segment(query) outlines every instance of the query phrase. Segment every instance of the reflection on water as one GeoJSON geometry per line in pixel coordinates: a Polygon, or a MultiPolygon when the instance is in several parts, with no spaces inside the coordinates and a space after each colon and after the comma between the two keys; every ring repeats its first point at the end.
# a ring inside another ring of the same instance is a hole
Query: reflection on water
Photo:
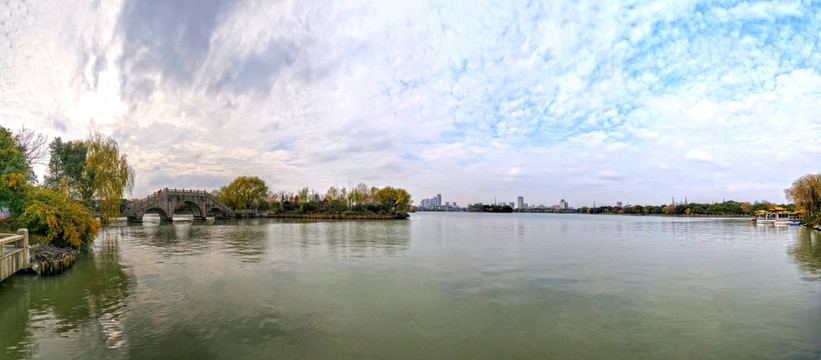
{"type": "Polygon", "coordinates": [[[793,246],[790,247],[789,252],[795,259],[801,270],[807,274],[806,279],[819,281],[821,278],[821,232],[803,226],[799,232],[799,237],[793,246]]]}
{"type": "Polygon", "coordinates": [[[407,221],[328,221],[261,219],[188,221],[117,226],[97,238],[94,255],[80,260],[70,271],[55,277],[15,276],[0,285],[0,358],[409,358],[777,358],[818,358],[821,354],[821,294],[821,257],[818,232],[786,227],[755,227],[748,220],[530,214],[420,214],[407,221]]]}
{"type": "Polygon", "coordinates": [[[226,227],[222,229],[219,234],[225,237],[225,243],[230,253],[242,262],[246,262],[257,263],[262,261],[265,252],[266,240],[266,228],[257,224],[249,224],[245,223],[238,226],[226,227]]]}
{"type": "Polygon", "coordinates": [[[103,354],[126,346],[123,323],[131,279],[121,263],[118,233],[114,230],[102,235],[95,245],[93,255],[84,255],[94,260],[80,258],[72,269],[58,276],[50,277],[39,277],[32,275],[16,275],[4,282],[0,298],[0,334],[0,342],[5,358],[24,358],[35,357],[37,351],[52,345],[68,354],[84,351],[85,348],[96,349],[98,354],[103,354]],[[54,335],[64,338],[75,338],[65,344],[53,345],[54,335]],[[77,333],[88,337],[76,338],[77,333]]]}

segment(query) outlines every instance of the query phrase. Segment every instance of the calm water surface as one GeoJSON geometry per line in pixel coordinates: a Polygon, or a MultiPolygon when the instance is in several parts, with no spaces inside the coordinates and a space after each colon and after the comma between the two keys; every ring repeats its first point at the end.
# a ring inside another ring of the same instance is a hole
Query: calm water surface
{"type": "Polygon", "coordinates": [[[94,241],[94,255],[81,260],[70,271],[52,278],[18,274],[0,284],[0,358],[226,358],[237,359],[292,358],[473,359],[528,358],[753,358],[818,359],[821,355],[821,234],[806,228],[754,226],[746,219],[696,219],[653,217],[521,214],[414,213],[409,221],[327,221],[301,222],[261,219],[153,224],[114,227],[94,241]]]}

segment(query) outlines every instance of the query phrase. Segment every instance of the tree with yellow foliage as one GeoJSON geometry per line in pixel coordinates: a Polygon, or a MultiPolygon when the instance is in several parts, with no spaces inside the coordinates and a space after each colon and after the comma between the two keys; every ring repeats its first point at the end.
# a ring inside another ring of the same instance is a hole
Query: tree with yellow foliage
{"type": "Polygon", "coordinates": [[[798,210],[806,212],[809,215],[814,215],[821,207],[821,174],[808,174],[799,178],[793,182],[792,186],[784,190],[787,200],[794,202],[798,210]]]}
{"type": "Polygon", "coordinates": [[[232,209],[237,210],[266,210],[268,207],[268,187],[262,179],[258,177],[240,176],[233,181],[227,186],[222,187],[217,193],[217,199],[232,209]]]}
{"type": "Polygon", "coordinates": [[[133,170],[128,164],[126,154],[120,154],[117,142],[113,139],[105,136],[98,132],[94,132],[85,143],[88,150],[85,173],[91,181],[94,192],[94,197],[100,201],[100,210],[102,214],[103,221],[109,222],[119,216],[121,202],[126,192],[130,193],[133,189],[135,175],[133,170]]]}

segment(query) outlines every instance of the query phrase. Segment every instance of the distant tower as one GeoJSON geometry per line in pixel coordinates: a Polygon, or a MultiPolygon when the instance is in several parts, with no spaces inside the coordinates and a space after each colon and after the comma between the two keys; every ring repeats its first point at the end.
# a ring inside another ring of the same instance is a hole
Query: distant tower
{"type": "Polygon", "coordinates": [[[686,197],[685,195],[685,200],[684,205],[688,205],[687,195],[686,197]]]}
{"type": "Polygon", "coordinates": [[[437,194],[436,199],[436,205],[438,206],[442,206],[442,198],[441,194],[437,194]]]}
{"type": "Polygon", "coordinates": [[[517,207],[518,209],[522,209],[523,207],[523,196],[519,196],[517,199],[517,207]]]}

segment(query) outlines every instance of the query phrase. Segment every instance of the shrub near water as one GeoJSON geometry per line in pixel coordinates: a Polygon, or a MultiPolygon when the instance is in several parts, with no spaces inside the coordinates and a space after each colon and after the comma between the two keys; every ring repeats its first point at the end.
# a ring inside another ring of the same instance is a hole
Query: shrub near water
{"type": "Polygon", "coordinates": [[[31,233],[43,235],[52,244],[56,246],[78,246],[82,244],[91,242],[97,234],[99,227],[98,221],[93,218],[88,208],[72,201],[68,196],[52,190],[40,188],[35,188],[20,217],[16,220],[19,228],[28,228],[31,233]]]}

